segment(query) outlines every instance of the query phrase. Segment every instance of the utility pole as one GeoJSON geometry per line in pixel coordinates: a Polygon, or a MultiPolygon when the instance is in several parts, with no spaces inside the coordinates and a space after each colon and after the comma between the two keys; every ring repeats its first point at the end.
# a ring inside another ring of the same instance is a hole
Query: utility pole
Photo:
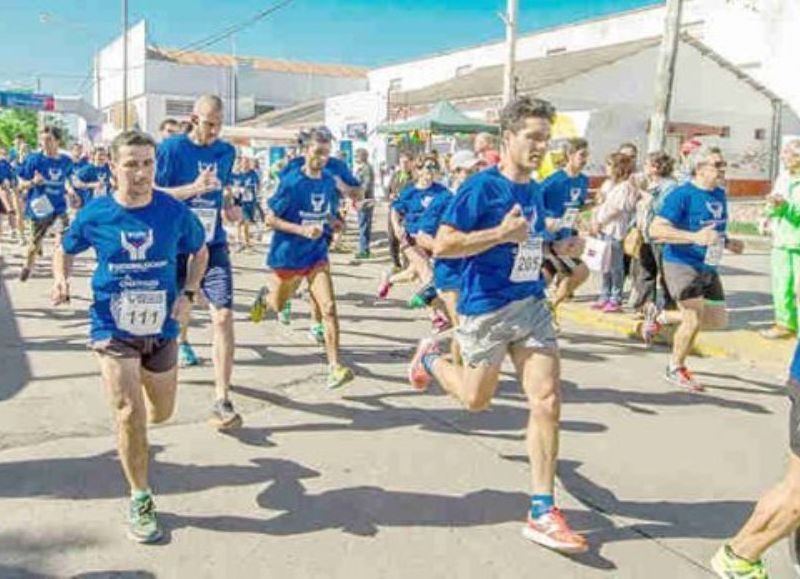
{"type": "Polygon", "coordinates": [[[123,130],[128,131],[128,0],[122,0],[122,13],[123,35],[123,96],[122,100],[123,110],[123,130]]]}
{"type": "Polygon", "coordinates": [[[655,100],[653,113],[651,117],[648,141],[648,152],[664,150],[666,143],[666,135],[674,84],[676,63],[680,34],[680,26],[683,0],[667,0],[665,27],[658,62],[655,91],[655,100]]]}
{"type": "Polygon", "coordinates": [[[507,5],[507,12],[500,17],[504,21],[506,28],[506,60],[504,72],[503,95],[503,104],[510,102],[516,95],[516,79],[515,72],[516,50],[517,25],[518,17],[518,0],[508,0],[507,5]]]}
{"type": "Polygon", "coordinates": [[[238,113],[237,109],[238,107],[238,62],[236,44],[235,35],[231,35],[232,64],[231,77],[231,89],[230,91],[232,103],[232,109],[231,114],[232,126],[236,126],[238,113]]]}

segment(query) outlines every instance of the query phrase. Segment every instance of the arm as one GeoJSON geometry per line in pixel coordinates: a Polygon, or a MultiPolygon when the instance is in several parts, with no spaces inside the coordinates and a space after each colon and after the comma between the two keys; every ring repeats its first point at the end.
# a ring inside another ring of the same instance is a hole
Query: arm
{"type": "Polygon", "coordinates": [[[435,248],[435,238],[427,233],[421,232],[416,235],[415,240],[417,245],[428,251],[433,252],[435,248]]]}
{"type": "Polygon", "coordinates": [[[716,241],[718,234],[713,225],[707,227],[697,232],[692,232],[678,229],[669,221],[662,217],[655,217],[650,227],[650,234],[653,239],[658,242],[676,245],[690,244],[707,245],[711,245],[716,241]]]}
{"type": "MultiPolygon", "coordinates": [[[[189,291],[195,293],[198,291],[203,277],[207,269],[208,261],[208,251],[207,247],[204,243],[197,252],[189,256],[187,267],[187,277],[184,292],[189,291]]],[[[172,317],[179,322],[182,326],[188,324],[192,305],[192,302],[185,293],[181,293],[177,298],[173,306],[172,317]]]]}
{"type": "Polygon", "coordinates": [[[322,226],[316,225],[305,226],[288,221],[280,218],[270,211],[266,217],[266,225],[278,231],[312,239],[317,239],[322,235],[323,231],[322,226]]]}
{"type": "Polygon", "coordinates": [[[402,237],[405,233],[405,231],[400,214],[394,209],[390,209],[390,221],[394,232],[397,237],[402,237]]]}

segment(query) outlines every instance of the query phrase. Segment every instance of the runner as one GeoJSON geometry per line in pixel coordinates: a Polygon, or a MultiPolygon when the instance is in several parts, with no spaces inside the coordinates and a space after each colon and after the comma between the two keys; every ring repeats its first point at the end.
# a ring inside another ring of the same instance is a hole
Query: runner
{"type": "Polygon", "coordinates": [[[192,296],[196,292],[206,265],[207,251],[203,243],[203,228],[189,210],[166,194],[153,191],[155,143],[148,135],[133,130],[119,135],[112,143],[112,159],[117,191],[96,201],[79,213],[56,252],[54,268],[53,304],[58,305],[70,301],[69,277],[75,255],[92,248],[96,252],[97,266],[92,280],[93,298],[91,309],[91,346],[97,356],[103,380],[116,420],[118,451],[124,474],[130,487],[131,499],[128,516],[128,536],[138,543],[154,543],[163,536],[158,524],[148,476],[147,421],[154,424],[166,421],[173,413],[177,383],[176,345],[179,323],[188,320],[192,296]],[[190,255],[186,288],[180,296],[175,281],[178,252],[190,255]]]}
{"type": "Polygon", "coordinates": [[[30,154],[30,149],[20,134],[15,139],[15,147],[10,150],[9,158],[14,173],[12,187],[12,200],[14,211],[16,236],[18,245],[23,246],[27,246],[27,238],[25,212],[25,198],[23,189],[21,185],[20,174],[25,161],[30,154]]]}
{"type": "Polygon", "coordinates": [[[672,384],[693,391],[704,390],[686,366],[686,360],[700,330],[717,330],[725,328],[728,322],[723,286],[717,269],[725,248],[737,254],[743,252],[743,243],[725,235],[728,217],[726,193],[719,185],[727,165],[718,150],[705,147],[696,151],[689,160],[693,176],[690,181],[674,189],[666,197],[650,228],[650,233],[655,241],[664,243],[664,276],[671,296],[677,301],[678,311],[650,309],[644,325],[654,327],[654,334],[665,324],[679,324],[673,340],[672,356],[664,378],[672,384]]]}
{"type": "Polygon", "coordinates": [[[24,263],[18,278],[22,283],[28,280],[37,257],[40,253],[44,238],[52,227],[56,234],[56,244],[60,245],[62,235],[70,223],[67,215],[66,188],[67,179],[71,171],[72,165],[69,157],[59,152],[59,145],[61,138],[61,130],[53,126],[44,126],[39,134],[41,150],[28,156],[21,167],[19,173],[21,189],[27,193],[26,217],[33,221],[33,238],[26,251],[24,263]]]}
{"type": "Polygon", "coordinates": [[[274,230],[266,263],[273,271],[271,288],[262,288],[251,310],[251,319],[258,324],[270,312],[280,312],[305,278],[308,282],[311,298],[319,308],[324,326],[325,346],[329,367],[327,379],[327,388],[336,388],[353,379],[353,372],[339,361],[339,325],[328,255],[328,246],[333,233],[332,222],[336,219],[339,197],[334,177],[323,169],[330,157],[331,137],[327,130],[313,130],[305,140],[305,163],[301,170],[283,175],[278,189],[269,200],[269,213],[266,221],[274,230]]]}
{"type": "Polygon", "coordinates": [[[93,152],[91,164],[85,166],[73,171],[72,176],[72,184],[80,200],[80,208],[84,207],[94,198],[106,195],[110,189],[111,183],[111,172],[108,162],[108,156],[106,150],[102,147],[96,147],[93,152]]]}
{"type": "Polygon", "coordinates": [[[176,119],[172,118],[166,118],[160,123],[159,128],[159,135],[162,141],[170,137],[181,133],[182,132],[180,123],[176,119]]]}
{"type": "Polygon", "coordinates": [[[242,226],[244,237],[244,246],[247,250],[252,249],[251,234],[251,227],[255,226],[257,213],[258,193],[261,185],[260,178],[254,167],[252,159],[247,158],[243,158],[241,180],[242,189],[241,194],[241,204],[243,216],[242,222],[242,226]]]}
{"type": "MultiPolygon", "coordinates": [[[[404,152],[399,155],[399,163],[390,179],[388,187],[388,200],[391,205],[399,196],[402,191],[414,181],[414,163],[412,157],[409,153],[404,152]]],[[[400,240],[398,236],[393,230],[391,218],[391,212],[389,210],[387,220],[387,229],[390,255],[392,262],[392,273],[398,273],[403,270],[403,263],[401,259],[400,240]]]]}
{"type": "MultiPolygon", "coordinates": [[[[444,304],[452,327],[458,327],[457,305],[464,259],[435,258],[433,267],[434,273],[434,286],[440,299],[444,304]]],[[[415,238],[419,246],[432,253],[435,248],[435,239],[443,216],[452,202],[453,197],[438,196],[434,199],[419,220],[419,232],[415,238]]],[[[454,154],[450,159],[451,190],[454,194],[465,180],[478,171],[482,161],[471,151],[462,150],[454,154]]],[[[451,359],[455,365],[462,365],[460,350],[457,339],[451,339],[451,359]]]]}
{"type": "MultiPolygon", "coordinates": [[[[436,238],[436,257],[465,258],[458,308],[460,323],[457,333],[465,366],[459,367],[442,358],[437,341],[422,340],[409,368],[409,379],[417,389],[427,388],[432,376],[452,395],[473,412],[487,408],[495,392],[504,358],[510,354],[529,402],[528,449],[531,467],[533,493],[528,521],[523,533],[526,538],[563,553],[583,553],[589,548],[586,539],[570,529],[561,511],[554,506],[554,482],[558,445],[560,406],[560,363],[558,345],[545,299],[541,268],[546,239],[550,237],[545,226],[545,212],[538,186],[530,178],[546,152],[555,110],[549,102],[522,96],[509,103],[501,112],[502,145],[500,165],[476,174],[463,184],[444,216],[436,238]]],[[[569,238],[546,246],[558,252],[572,250],[574,242],[569,238]]]]}
{"type": "MultiPolygon", "coordinates": [[[[797,344],[790,370],[790,375],[787,386],[791,403],[789,425],[790,453],[789,464],[782,481],[761,497],[749,519],[734,538],[719,548],[711,562],[712,568],[721,579],[767,579],[767,573],[761,558],[766,551],[779,540],[797,531],[800,526],[800,344],[797,344]]],[[[795,534],[791,545],[795,566],[798,562],[797,557],[798,542],[795,534]]]]}
{"type": "MultiPolygon", "coordinates": [[[[233,146],[219,139],[222,124],[223,104],[219,96],[205,95],[196,100],[191,118],[193,128],[190,133],[176,135],[162,142],[158,147],[156,181],[157,187],[187,204],[203,224],[209,252],[208,268],[202,282],[203,293],[209,304],[213,336],[213,357],[216,399],[211,412],[210,424],[220,430],[241,426],[242,419],[235,411],[229,395],[233,364],[234,344],[232,271],[226,234],[222,225],[223,189],[229,185],[236,152],[233,146]]],[[[198,361],[188,341],[188,325],[183,325],[179,353],[183,365],[194,365],[198,361]]],[[[184,282],[186,257],[182,256],[178,265],[179,286],[184,282]]]]}
{"type": "MultiPolygon", "coordinates": [[[[563,239],[578,235],[577,224],[580,212],[587,207],[589,180],[583,171],[589,159],[589,151],[588,142],[580,137],[567,141],[564,152],[566,162],[565,166],[548,177],[541,185],[542,194],[546,212],[548,228],[556,233],[556,239],[563,239]]],[[[567,299],[583,284],[589,279],[590,272],[587,266],[578,258],[561,258],[551,255],[545,260],[543,268],[547,281],[556,283],[550,300],[554,324],[558,327],[558,308],[567,299]]]]}
{"type": "MultiPolygon", "coordinates": [[[[0,236],[3,231],[2,217],[7,215],[7,223],[12,234],[15,233],[15,228],[16,218],[14,214],[13,190],[14,170],[7,158],[5,147],[0,146],[0,236]]],[[[0,245],[0,253],[2,253],[2,248],[0,245]]]]}
{"type": "Polygon", "coordinates": [[[384,271],[377,293],[379,299],[385,299],[394,284],[409,277],[419,279],[423,287],[409,300],[409,307],[416,308],[430,306],[429,313],[434,331],[438,333],[448,329],[453,325],[442,312],[447,309],[436,296],[436,291],[433,285],[433,270],[430,257],[424,248],[418,247],[415,239],[419,231],[419,221],[426,209],[439,197],[449,200],[451,192],[437,181],[440,174],[440,166],[436,157],[429,154],[419,159],[417,166],[417,178],[413,186],[408,186],[392,204],[391,209],[392,229],[400,236],[401,250],[409,263],[408,271],[393,274],[384,271]]]}

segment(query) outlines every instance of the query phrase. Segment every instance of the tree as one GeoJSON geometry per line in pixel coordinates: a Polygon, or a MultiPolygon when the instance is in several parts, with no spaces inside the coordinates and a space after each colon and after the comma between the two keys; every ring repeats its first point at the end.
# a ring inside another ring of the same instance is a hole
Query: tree
{"type": "Polygon", "coordinates": [[[5,109],[0,111],[0,144],[6,147],[11,147],[14,137],[18,134],[23,134],[28,144],[34,147],[37,140],[38,115],[36,111],[17,109],[5,109]]]}

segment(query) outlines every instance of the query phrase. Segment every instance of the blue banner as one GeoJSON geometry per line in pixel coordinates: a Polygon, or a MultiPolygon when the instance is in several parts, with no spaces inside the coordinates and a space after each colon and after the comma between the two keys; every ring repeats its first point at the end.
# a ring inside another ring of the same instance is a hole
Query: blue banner
{"type": "Polygon", "coordinates": [[[44,111],[55,111],[55,98],[51,95],[0,91],[0,108],[13,108],[28,109],[44,111]]]}
{"type": "Polygon", "coordinates": [[[350,140],[341,140],[339,143],[339,150],[344,154],[345,160],[349,167],[352,169],[353,165],[353,142],[350,140]]]}

